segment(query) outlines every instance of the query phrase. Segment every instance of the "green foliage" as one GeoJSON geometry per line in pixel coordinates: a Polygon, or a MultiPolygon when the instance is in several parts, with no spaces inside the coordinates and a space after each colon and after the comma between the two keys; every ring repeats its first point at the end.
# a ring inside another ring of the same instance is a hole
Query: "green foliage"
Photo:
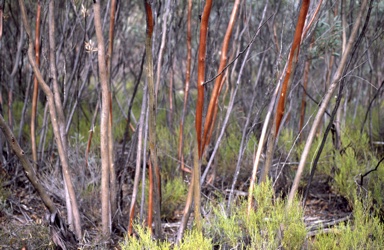
{"type": "MultiPolygon", "coordinates": [[[[338,51],[340,47],[341,42],[340,41],[340,33],[342,28],[341,25],[341,21],[339,16],[334,16],[333,20],[329,20],[321,19],[316,27],[315,31],[316,35],[315,37],[317,38],[315,44],[310,52],[312,57],[317,57],[324,54],[328,51],[338,51]]],[[[336,55],[338,54],[333,54],[336,55]]]]}
{"type": "Polygon", "coordinates": [[[334,228],[330,233],[324,233],[317,235],[315,239],[312,243],[312,248],[321,250],[336,249],[382,249],[384,240],[384,226],[377,217],[370,215],[370,209],[372,206],[372,200],[368,197],[361,201],[355,194],[354,199],[354,207],[353,216],[354,220],[349,222],[346,224],[340,224],[334,228]]]}
{"type": "MultiPolygon", "coordinates": [[[[353,206],[355,191],[358,187],[357,183],[360,183],[360,176],[376,166],[378,161],[371,151],[368,151],[369,145],[367,136],[364,133],[361,137],[358,132],[350,130],[346,132],[344,136],[342,136],[342,141],[346,148],[342,153],[338,152],[336,155],[336,162],[337,170],[334,177],[335,183],[334,187],[340,194],[347,198],[351,205],[353,206]]],[[[382,190],[384,189],[384,168],[379,166],[377,171],[371,173],[364,178],[364,188],[365,186],[375,202],[378,208],[383,208],[384,202],[382,194],[382,190]]]]}
{"type": "Polygon", "coordinates": [[[295,140],[294,134],[292,129],[283,129],[279,138],[279,142],[280,141],[285,152],[290,152],[292,147],[295,140]]]}
{"type": "Polygon", "coordinates": [[[291,206],[287,209],[285,202],[279,198],[274,197],[274,192],[270,180],[256,187],[254,191],[254,196],[256,203],[256,209],[251,211],[249,215],[245,214],[246,209],[243,209],[242,218],[247,233],[245,234],[251,236],[251,249],[257,248],[268,249],[278,249],[281,243],[285,249],[293,249],[300,248],[303,244],[305,239],[306,233],[305,225],[302,218],[303,212],[298,200],[295,200],[291,206]]]}
{"type": "Polygon", "coordinates": [[[159,162],[162,170],[163,177],[167,179],[175,177],[177,165],[178,165],[176,160],[177,158],[177,149],[177,138],[179,137],[173,135],[168,127],[164,126],[157,126],[156,128],[157,142],[159,162]]]}
{"type": "Polygon", "coordinates": [[[238,214],[236,210],[231,216],[227,216],[225,209],[222,205],[223,204],[219,204],[213,207],[214,220],[210,223],[206,225],[207,231],[210,236],[214,239],[215,244],[220,246],[225,245],[232,247],[236,247],[241,240],[243,235],[242,236],[242,231],[240,223],[239,224],[240,219],[238,214]]]}
{"type": "Polygon", "coordinates": [[[210,239],[206,238],[202,233],[197,231],[198,230],[191,230],[193,231],[188,231],[186,232],[180,245],[175,247],[175,249],[180,250],[192,250],[196,249],[203,250],[209,250],[213,249],[213,247],[210,239]]]}
{"type": "MultiPolygon", "coordinates": [[[[235,171],[238,158],[239,150],[241,142],[242,134],[242,130],[238,127],[237,123],[233,117],[229,123],[218,150],[217,157],[216,156],[218,169],[217,168],[218,175],[224,178],[229,177],[232,179],[233,174],[235,171]]],[[[247,144],[244,146],[245,150],[243,155],[241,164],[244,166],[244,171],[241,171],[240,175],[246,174],[248,178],[249,177],[247,172],[253,170],[245,168],[252,167],[253,154],[257,143],[257,139],[253,133],[249,139],[247,144]]],[[[243,178],[239,175],[239,179],[243,178]]]]}
{"type": "Polygon", "coordinates": [[[221,143],[218,154],[219,160],[218,166],[220,166],[218,170],[219,174],[224,175],[228,175],[233,173],[235,169],[237,160],[237,156],[239,152],[238,150],[239,150],[241,139],[241,130],[237,129],[230,125],[227,129],[228,132],[225,135],[221,143]]]}
{"type": "Polygon", "coordinates": [[[343,155],[337,154],[337,162],[343,164],[339,168],[338,172],[335,176],[335,186],[338,192],[345,197],[350,201],[352,200],[352,193],[356,186],[355,185],[354,179],[356,175],[359,171],[359,165],[355,157],[355,154],[352,148],[348,148],[343,155]]]}
{"type": "Polygon", "coordinates": [[[184,205],[186,198],[188,190],[188,188],[186,184],[182,179],[183,178],[178,177],[178,178],[171,179],[166,182],[162,190],[162,197],[161,216],[164,218],[172,218],[173,215],[176,209],[184,205]]]}
{"type": "MultiPolygon", "coordinates": [[[[162,182],[162,198],[161,215],[162,219],[169,220],[174,218],[175,211],[184,205],[188,190],[187,184],[183,181],[181,177],[178,177],[173,179],[169,179],[162,182]]],[[[145,186],[145,202],[144,206],[146,209],[148,202],[147,204],[148,200],[149,182],[147,178],[145,186]]],[[[142,196],[142,182],[140,182],[139,187],[137,198],[142,196]]]]}
{"type": "MultiPolygon", "coordinates": [[[[328,136],[320,157],[316,171],[318,173],[325,174],[329,176],[333,175],[332,174],[333,163],[334,145],[333,147],[331,136],[328,136]]],[[[310,151],[307,158],[308,163],[312,168],[312,164],[315,157],[319,148],[319,146],[322,140],[322,135],[318,137],[317,137],[312,144],[310,151]]],[[[297,159],[301,159],[300,158],[304,149],[305,143],[305,141],[299,144],[297,149],[296,154],[297,159]]],[[[304,170],[303,176],[308,176],[308,173],[309,175],[311,169],[307,166],[304,170]]]]}
{"type": "MultiPolygon", "coordinates": [[[[223,206],[223,202],[215,204],[210,204],[209,210],[214,211],[205,220],[203,234],[194,230],[186,232],[180,245],[173,248],[175,249],[212,249],[214,245],[221,247],[226,246],[230,249],[277,249],[282,246],[286,249],[299,249],[303,246],[306,235],[305,225],[303,221],[303,211],[297,199],[290,208],[286,209],[286,203],[281,199],[274,197],[274,192],[272,187],[272,183],[268,180],[266,183],[256,187],[254,194],[256,202],[256,207],[248,216],[247,211],[247,204],[245,200],[241,205],[231,207],[232,211],[230,216],[227,215],[223,206]]],[[[135,227],[137,237],[126,238],[121,245],[122,249],[169,249],[171,244],[166,242],[160,243],[152,240],[149,231],[137,225],[135,227]]]]}
{"type": "Polygon", "coordinates": [[[279,198],[274,197],[274,192],[270,180],[254,189],[254,195],[256,208],[247,215],[247,202],[245,201],[239,206],[233,206],[230,217],[227,215],[223,207],[219,204],[213,207],[213,217],[206,223],[205,228],[207,233],[213,240],[214,245],[227,246],[231,249],[278,249],[281,245],[286,249],[294,249],[299,248],[304,244],[306,233],[305,225],[302,219],[303,213],[302,209],[297,199],[290,208],[286,209],[286,203],[279,198]]]}
{"type": "Polygon", "coordinates": [[[190,231],[186,231],[182,241],[180,244],[173,247],[171,247],[171,243],[167,241],[156,241],[152,239],[150,231],[148,229],[136,224],[135,223],[134,228],[137,236],[131,237],[125,237],[124,242],[120,243],[121,250],[166,250],[170,249],[181,250],[193,250],[197,249],[202,250],[212,250],[212,244],[210,240],[204,237],[202,233],[195,230],[190,231]]]}
{"type": "Polygon", "coordinates": [[[125,238],[124,242],[120,244],[122,250],[144,250],[142,249],[149,250],[165,250],[170,249],[170,244],[166,242],[161,242],[153,240],[151,236],[151,232],[148,229],[136,224],[135,223],[134,228],[137,235],[138,236],[126,237],[125,238]]]}

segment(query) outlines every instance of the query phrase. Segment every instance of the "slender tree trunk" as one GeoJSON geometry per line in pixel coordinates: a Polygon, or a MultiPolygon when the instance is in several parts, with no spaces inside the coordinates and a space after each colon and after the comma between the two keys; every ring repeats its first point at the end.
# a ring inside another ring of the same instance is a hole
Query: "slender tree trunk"
{"type": "MultiPolygon", "coordinates": [[[[32,156],[34,164],[38,165],[36,164],[38,160],[37,156],[36,141],[36,114],[37,110],[38,90],[38,81],[35,75],[34,78],[34,85],[33,89],[32,106],[31,121],[30,125],[31,137],[31,146],[32,156]]],[[[36,18],[35,31],[35,58],[37,66],[38,68],[40,65],[40,38],[41,16],[41,6],[40,1],[38,1],[37,6],[36,18]]]]}
{"type": "Polygon", "coordinates": [[[273,154],[276,140],[280,127],[281,122],[284,114],[285,109],[286,97],[288,94],[289,87],[291,84],[298,59],[302,35],[307,14],[310,2],[310,0],[303,0],[298,19],[297,23],[294,37],[292,45],[289,56],[288,64],[285,73],[284,81],[283,82],[282,87],[278,101],[276,113],[273,124],[274,124],[268,141],[268,145],[265,165],[261,172],[259,183],[264,182],[269,172],[272,162],[273,154]]]}
{"type": "MultiPolygon", "coordinates": [[[[68,156],[67,138],[66,134],[65,125],[65,118],[62,106],[60,95],[59,86],[57,78],[56,59],[56,51],[55,32],[56,26],[55,28],[54,7],[54,0],[49,3],[49,53],[50,75],[52,80],[53,90],[54,97],[58,120],[57,120],[59,127],[61,140],[63,145],[64,151],[68,156]]],[[[68,224],[73,231],[73,222],[74,216],[72,210],[72,205],[70,199],[69,191],[68,187],[68,183],[64,182],[64,186],[66,203],[68,215],[68,224]]]]}
{"type": "MultiPolygon", "coordinates": [[[[142,221],[144,217],[145,196],[146,178],[146,170],[147,162],[149,166],[150,160],[147,160],[147,151],[148,131],[148,115],[149,111],[148,109],[148,105],[147,105],[145,113],[144,130],[144,138],[143,149],[144,149],[142,153],[143,154],[142,159],[142,187],[142,191],[140,213],[140,220],[142,221]]],[[[152,168],[151,168],[148,173],[150,181],[148,182],[153,183],[152,174],[152,168]]],[[[153,187],[152,189],[152,194],[148,194],[149,198],[148,199],[152,198],[153,200],[153,187]]],[[[151,225],[151,229],[152,227],[152,223],[150,223],[151,225]]],[[[153,208],[152,204],[150,207],[153,208]]],[[[152,219],[152,214],[151,217],[152,219]]]]}
{"type": "Polygon", "coordinates": [[[197,87],[197,91],[198,93],[196,107],[196,114],[195,123],[197,142],[199,158],[201,158],[203,153],[202,138],[202,123],[203,119],[204,97],[204,88],[203,84],[205,79],[206,45],[209,18],[212,5],[212,0],[207,0],[204,9],[201,19],[200,34],[199,46],[198,59],[198,64],[197,87]]]}
{"type": "Polygon", "coordinates": [[[109,91],[105,50],[105,45],[102,30],[100,7],[100,1],[94,1],[94,20],[96,35],[98,43],[97,49],[98,53],[99,76],[101,86],[102,98],[100,117],[101,117],[100,126],[100,144],[102,172],[101,189],[101,196],[102,230],[104,237],[109,238],[111,231],[110,222],[111,224],[110,197],[110,168],[109,143],[109,134],[108,130],[109,124],[110,107],[109,102],[110,98],[109,91]]]}
{"type": "Polygon", "coordinates": [[[154,188],[153,183],[153,171],[151,162],[149,159],[148,163],[149,167],[149,185],[148,190],[149,188],[148,197],[148,208],[147,221],[148,229],[152,232],[153,211],[153,192],[154,188]]]}
{"type": "Polygon", "coordinates": [[[191,184],[193,187],[194,212],[194,220],[197,231],[202,232],[201,205],[201,185],[200,181],[201,171],[201,159],[198,154],[198,149],[197,145],[195,145],[193,155],[193,164],[194,164],[192,173],[194,177],[192,179],[193,183],[191,184]]]}
{"type": "Polygon", "coordinates": [[[169,96],[168,100],[169,105],[169,109],[167,113],[168,114],[167,116],[169,129],[173,135],[174,130],[173,129],[173,114],[174,110],[173,105],[173,96],[174,90],[173,92],[174,72],[172,67],[170,70],[169,88],[168,95],[169,96]]]}
{"type": "Polygon", "coordinates": [[[110,173],[110,194],[111,210],[112,222],[117,210],[117,187],[116,174],[114,162],[114,152],[113,133],[112,96],[112,78],[111,74],[112,68],[113,48],[114,40],[115,15],[116,9],[116,0],[111,0],[110,18],[109,37],[109,41],[107,57],[107,72],[109,84],[109,110],[110,108],[109,117],[108,129],[109,145],[109,151],[110,173]]]}
{"type": "Polygon", "coordinates": [[[334,92],[342,76],[346,63],[351,51],[354,42],[356,38],[359,27],[361,22],[362,16],[366,8],[368,0],[362,0],[360,10],[355,22],[345,50],[342,55],[341,60],[337,69],[333,77],[332,83],[329,87],[325,96],[317,113],[309,134],[306,141],[296,174],[292,187],[288,197],[288,202],[287,206],[291,206],[294,198],[296,194],[306,162],[313,141],[318,127],[321,121],[325,111],[334,92]]]}
{"type": "Polygon", "coordinates": [[[151,4],[149,0],[144,0],[146,15],[147,26],[146,33],[146,68],[148,88],[149,100],[148,104],[149,106],[149,140],[150,158],[153,170],[153,174],[154,198],[154,210],[155,232],[156,237],[161,238],[161,219],[160,214],[161,192],[160,187],[161,183],[160,176],[160,171],[158,163],[157,155],[156,130],[156,97],[153,73],[152,39],[153,31],[154,24],[151,4]]]}
{"type": "Polygon", "coordinates": [[[158,91],[161,77],[162,61],[164,53],[166,40],[167,30],[168,17],[170,8],[170,0],[166,0],[166,5],[164,6],[164,10],[162,28],[162,36],[159,53],[157,65],[156,82],[155,86],[155,90],[156,102],[157,100],[158,91]]]}
{"type": "Polygon", "coordinates": [[[180,121],[179,137],[178,152],[178,157],[180,164],[180,169],[183,171],[187,172],[191,172],[190,170],[186,168],[184,164],[183,145],[184,122],[187,110],[188,99],[190,82],[192,50],[191,41],[191,26],[192,4],[192,0],[188,0],[188,4],[187,25],[187,49],[186,72],[186,78],[184,92],[184,100],[183,109],[180,121]]]}
{"type": "Polygon", "coordinates": [[[200,35],[198,57],[198,65],[197,86],[198,94],[196,106],[196,115],[195,122],[196,136],[197,140],[196,140],[194,152],[194,164],[192,173],[192,177],[185,206],[181,223],[177,236],[177,242],[180,243],[190,215],[190,211],[193,201],[198,201],[198,204],[195,204],[195,208],[199,208],[195,213],[195,217],[198,216],[197,220],[199,221],[200,217],[200,203],[199,194],[195,195],[196,190],[200,190],[200,165],[199,165],[202,154],[202,143],[201,139],[202,135],[202,121],[203,117],[204,97],[204,88],[203,84],[205,79],[205,71],[206,49],[207,35],[209,18],[212,5],[212,0],[207,0],[204,7],[203,13],[201,17],[200,35]],[[195,187],[196,184],[199,187],[195,187]]]}
{"type": "MultiPolygon", "coordinates": [[[[218,99],[221,90],[223,85],[223,72],[217,76],[215,83],[212,93],[204,125],[204,133],[202,138],[201,153],[204,153],[205,146],[209,144],[210,135],[212,134],[212,130],[215,120],[215,114],[217,113],[218,99]]],[[[221,52],[221,57],[218,72],[219,73],[223,71],[227,63],[227,54],[230,40],[232,33],[233,27],[236,20],[238,10],[239,6],[240,0],[236,0],[234,4],[228,25],[224,38],[222,47],[221,52]]]]}
{"type": "MultiPolygon", "coordinates": [[[[57,144],[59,156],[62,164],[64,180],[68,186],[68,190],[72,207],[72,212],[74,216],[74,223],[76,235],[78,239],[82,239],[81,224],[80,215],[79,210],[77,204],[75,192],[73,186],[70,175],[70,170],[69,166],[66,152],[61,139],[61,135],[57,117],[56,108],[55,102],[53,94],[51,90],[44,80],[42,75],[40,71],[37,66],[34,55],[34,51],[32,39],[29,39],[28,48],[28,55],[29,61],[39,82],[40,86],[46,95],[49,107],[49,110],[51,118],[54,135],[57,144]]],[[[28,38],[31,38],[31,30],[29,24],[25,6],[23,0],[19,0],[19,3],[22,15],[22,19],[28,38]]]]}
{"type": "MultiPolygon", "coordinates": [[[[302,99],[301,104],[300,114],[299,131],[300,135],[299,136],[301,141],[303,137],[302,130],[304,126],[305,113],[306,109],[306,93],[308,82],[309,73],[310,69],[311,61],[312,60],[308,59],[307,60],[305,63],[304,70],[303,83],[302,87],[303,87],[302,99]]],[[[313,36],[312,39],[309,49],[311,49],[315,40],[315,36],[313,36]]]]}
{"type": "MultiPolygon", "coordinates": [[[[135,172],[134,183],[131,200],[130,211],[129,215],[128,236],[132,235],[134,214],[135,210],[136,200],[140,178],[140,171],[142,160],[141,162],[143,139],[143,131],[145,119],[147,104],[146,105],[147,95],[147,86],[144,86],[143,96],[140,116],[139,120],[138,139],[137,147],[136,162],[136,167],[135,172]]],[[[146,151],[144,147],[144,152],[146,151]]]]}
{"type": "Polygon", "coordinates": [[[189,186],[188,192],[185,205],[183,212],[183,214],[180,222],[180,226],[178,230],[177,235],[176,244],[180,244],[184,234],[184,232],[187,227],[188,222],[191,211],[191,209],[193,201],[194,187],[192,183],[195,183],[194,178],[195,175],[192,172],[191,183],[189,186]]]}

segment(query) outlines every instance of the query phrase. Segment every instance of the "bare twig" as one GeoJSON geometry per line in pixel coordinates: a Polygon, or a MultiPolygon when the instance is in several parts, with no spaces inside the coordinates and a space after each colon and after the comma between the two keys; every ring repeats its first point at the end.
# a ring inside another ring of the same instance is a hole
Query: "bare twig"
{"type": "Polygon", "coordinates": [[[384,157],[382,158],[381,159],[377,164],[376,167],[366,172],[365,174],[361,175],[360,182],[360,186],[364,185],[363,184],[363,181],[364,177],[365,177],[372,172],[377,171],[378,168],[380,164],[384,161],[384,157]]]}

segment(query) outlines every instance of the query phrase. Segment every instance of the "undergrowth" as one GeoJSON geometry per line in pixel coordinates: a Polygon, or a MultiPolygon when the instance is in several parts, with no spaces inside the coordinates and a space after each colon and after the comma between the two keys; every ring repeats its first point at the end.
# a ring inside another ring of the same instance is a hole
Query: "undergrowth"
{"type": "Polygon", "coordinates": [[[348,221],[346,224],[340,224],[336,226],[329,231],[323,231],[321,234],[317,235],[311,243],[311,249],[327,250],[330,249],[383,249],[384,235],[384,225],[378,217],[372,215],[371,211],[372,205],[372,198],[368,196],[362,199],[357,196],[355,191],[354,202],[353,220],[348,221]]]}
{"type": "Polygon", "coordinates": [[[209,208],[212,212],[205,217],[203,229],[203,234],[194,229],[187,231],[182,241],[179,245],[173,246],[170,241],[158,242],[152,240],[150,232],[139,225],[135,226],[137,237],[132,237],[126,238],[121,244],[122,249],[217,249],[277,249],[283,247],[286,249],[296,249],[304,244],[306,235],[306,231],[303,219],[303,211],[297,199],[289,209],[286,208],[286,201],[274,196],[271,182],[267,181],[266,183],[256,187],[254,194],[256,202],[254,209],[248,215],[246,210],[247,206],[247,201],[239,201],[240,204],[231,206],[231,215],[227,214],[222,202],[215,204],[210,204],[209,208]]]}
{"type": "Polygon", "coordinates": [[[292,205],[288,208],[285,200],[275,196],[270,180],[254,189],[255,205],[248,215],[247,210],[247,201],[243,200],[231,206],[229,215],[224,205],[226,201],[222,200],[218,203],[209,203],[207,210],[212,211],[204,217],[203,233],[199,232],[194,229],[187,230],[181,243],[177,245],[169,241],[156,241],[151,238],[151,233],[145,228],[137,224],[135,225],[136,237],[127,237],[119,244],[123,250],[134,249],[152,249],[156,250],[173,249],[312,249],[316,250],[335,249],[382,249],[384,240],[384,224],[372,214],[372,209],[373,200],[369,195],[363,198],[354,193],[353,200],[354,210],[351,219],[347,223],[338,225],[329,230],[321,231],[316,235],[308,239],[306,227],[303,220],[303,210],[299,200],[295,199],[292,205]]]}

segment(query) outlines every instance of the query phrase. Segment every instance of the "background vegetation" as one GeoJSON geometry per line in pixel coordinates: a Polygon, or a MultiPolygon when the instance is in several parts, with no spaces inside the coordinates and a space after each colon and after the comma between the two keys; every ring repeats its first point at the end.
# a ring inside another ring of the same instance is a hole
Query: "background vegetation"
{"type": "Polygon", "coordinates": [[[306,1],[212,1],[205,44],[200,41],[203,11],[210,1],[167,0],[155,1],[89,1],[77,0],[55,1],[21,1],[0,0],[0,113],[7,124],[1,124],[0,143],[0,248],[20,249],[25,246],[32,249],[77,248],[101,249],[116,247],[123,249],[379,249],[383,247],[384,224],[384,122],[383,34],[384,3],[380,1],[310,1],[299,43],[294,40],[300,10],[306,1]],[[215,98],[216,80],[220,86],[214,106],[217,110],[212,123],[212,134],[205,147],[198,144],[210,115],[209,102],[215,98]],[[293,201],[288,200],[308,142],[310,147],[293,201]],[[52,202],[52,206],[43,199],[21,157],[28,159],[36,179],[52,202]],[[200,206],[192,194],[196,192],[191,172],[196,172],[196,165],[201,173],[200,206]],[[282,94],[286,98],[280,126],[274,117],[280,110],[277,106],[282,94]],[[148,38],[148,9],[150,5],[154,24],[152,37],[148,38]],[[199,68],[199,50],[206,46],[204,73],[199,68]],[[49,95],[41,82],[46,84],[52,95],[57,118],[52,117],[49,95]],[[108,133],[109,163],[104,166],[106,143],[103,130],[108,133]],[[237,5],[231,36],[227,40],[226,31],[237,5]],[[195,120],[201,117],[203,131],[197,134],[195,120]],[[151,137],[151,118],[155,120],[155,146],[151,137]],[[285,94],[280,87],[288,74],[289,86],[285,94]],[[96,20],[100,21],[103,44],[96,32],[96,20]],[[65,175],[68,171],[75,197],[70,196],[70,187],[65,175]],[[155,97],[154,114],[149,112],[152,107],[149,97],[155,97]],[[75,199],[81,225],[76,225],[75,199]],[[106,77],[103,81],[101,61],[105,62],[106,77]],[[40,53],[39,65],[32,67],[33,60],[38,61],[35,51],[40,53]],[[13,132],[13,141],[7,137],[6,128],[13,132]],[[107,127],[100,123],[107,111],[107,127]],[[314,119],[320,114],[320,125],[315,127],[314,119]],[[219,69],[226,53],[225,70],[219,69]],[[313,142],[309,143],[312,129],[316,132],[313,142]],[[295,56],[290,73],[290,53],[295,56]],[[336,78],[345,56],[346,60],[340,75],[336,78]],[[56,134],[54,124],[57,120],[60,134],[56,134]],[[100,60],[101,46],[105,49],[104,58],[100,60]],[[20,144],[23,156],[13,147],[20,144]],[[154,158],[161,172],[157,177],[154,158]],[[153,56],[151,72],[149,63],[149,53],[153,56]],[[37,68],[43,79],[35,79],[37,68]],[[330,91],[333,96],[327,104],[326,97],[330,91]],[[188,28],[189,24],[191,40],[188,47],[188,28]],[[268,178],[264,183],[262,176],[264,170],[268,178]],[[324,103],[325,114],[318,113],[324,103]],[[205,85],[197,85],[201,76],[205,85]],[[351,37],[356,24],[356,38],[351,37]],[[261,154],[258,162],[257,151],[260,146],[261,154]],[[101,16],[95,14],[99,4],[101,16]],[[252,180],[252,171],[256,171],[256,179],[252,180]],[[23,4],[29,30],[24,19],[23,4]],[[160,185],[151,185],[159,178],[160,185]],[[155,93],[151,95],[151,80],[155,93]],[[257,186],[249,189],[253,180],[257,186]],[[202,114],[195,111],[200,105],[202,114]],[[37,93],[35,106],[33,91],[37,93]],[[223,49],[226,40],[229,48],[223,49]],[[35,47],[36,37],[40,45],[35,47]]]}

